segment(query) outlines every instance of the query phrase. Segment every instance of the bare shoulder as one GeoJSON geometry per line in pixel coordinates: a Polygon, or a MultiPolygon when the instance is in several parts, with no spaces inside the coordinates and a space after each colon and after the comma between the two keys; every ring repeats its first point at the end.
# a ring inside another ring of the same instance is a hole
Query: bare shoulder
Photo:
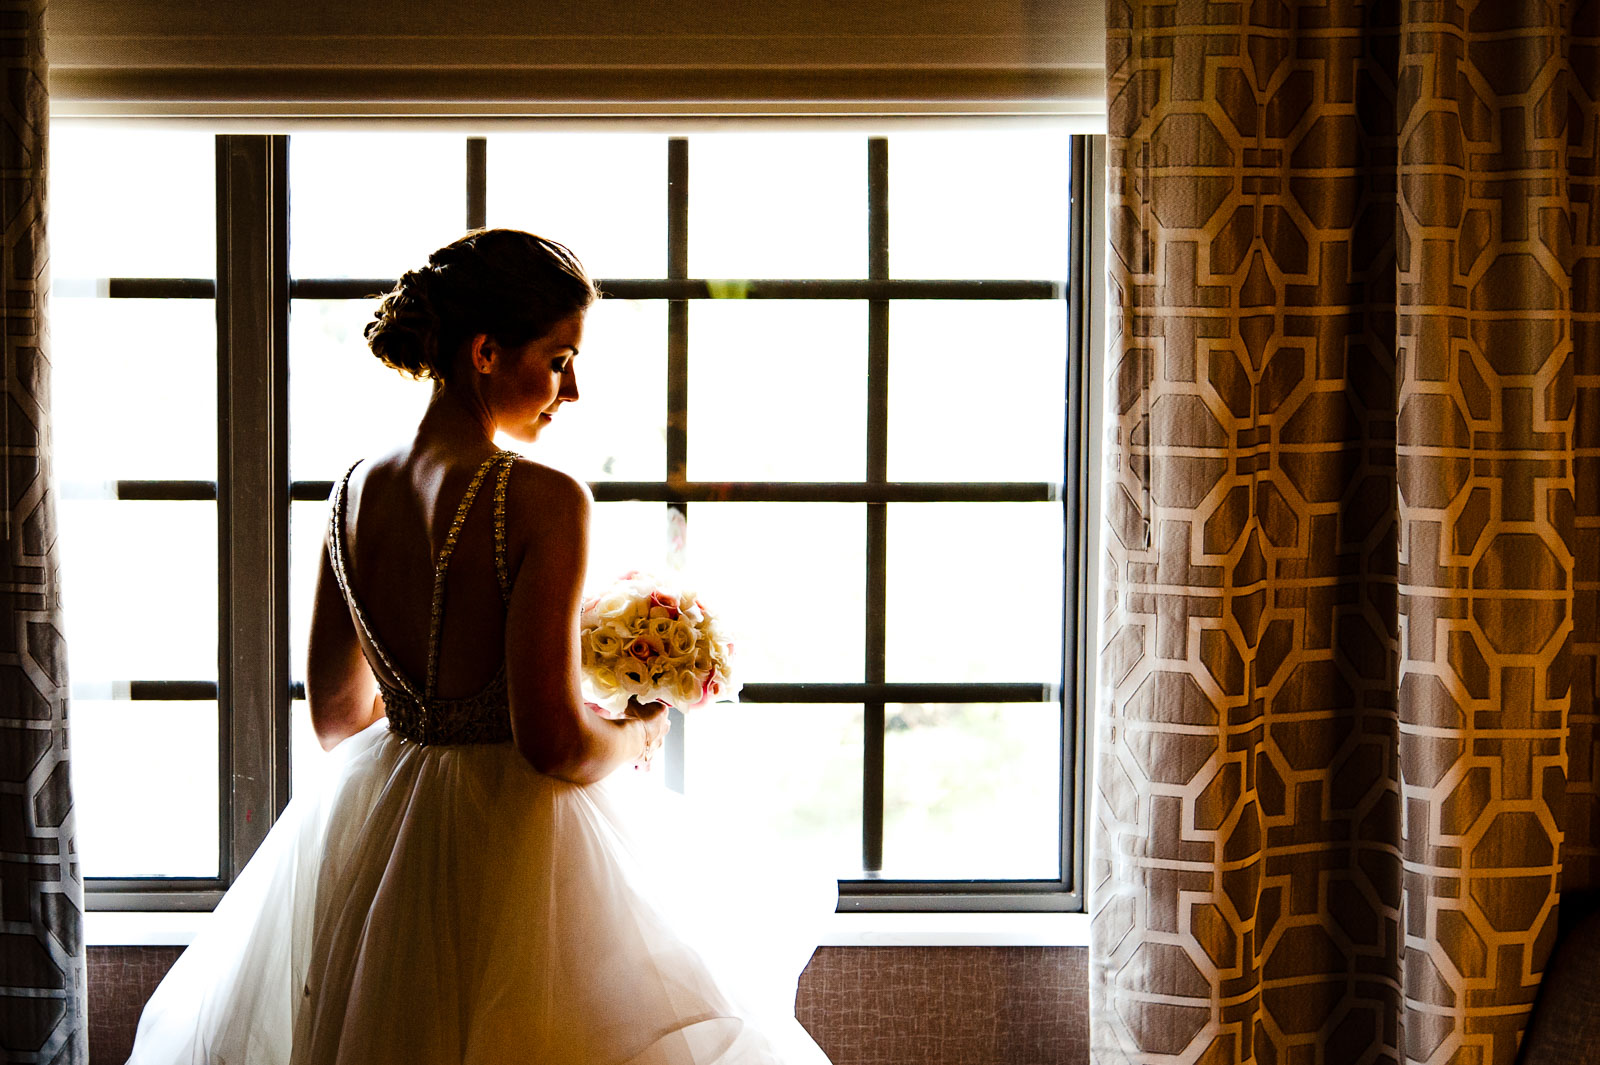
{"type": "Polygon", "coordinates": [[[507,488],[507,509],[510,525],[536,532],[570,531],[575,526],[586,527],[593,500],[589,487],[586,483],[552,467],[519,456],[514,461],[507,488]]]}
{"type": "Polygon", "coordinates": [[[348,467],[348,492],[352,503],[360,499],[367,485],[386,486],[405,476],[403,451],[397,450],[391,452],[358,460],[353,466],[348,467]]]}

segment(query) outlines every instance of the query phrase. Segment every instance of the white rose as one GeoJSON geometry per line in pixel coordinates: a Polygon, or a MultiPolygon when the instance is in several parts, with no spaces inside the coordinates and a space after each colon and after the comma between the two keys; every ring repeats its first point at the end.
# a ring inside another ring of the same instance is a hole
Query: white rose
{"type": "Polygon", "coordinates": [[[700,701],[703,695],[703,688],[699,675],[690,669],[678,669],[672,679],[671,686],[671,703],[681,710],[693,706],[700,701]]]}
{"type": "Polygon", "coordinates": [[[617,684],[620,690],[630,695],[641,696],[646,694],[652,686],[650,672],[645,664],[635,659],[626,656],[618,662],[616,669],[617,684]]]}
{"type": "Polygon", "coordinates": [[[615,695],[620,689],[619,679],[616,671],[606,665],[596,664],[588,673],[589,679],[597,694],[604,698],[615,695]]]}
{"type": "Polygon", "coordinates": [[[586,642],[595,654],[608,657],[618,655],[623,645],[622,638],[611,626],[604,626],[595,629],[589,633],[586,642]]]}
{"type": "Polygon", "coordinates": [[[667,647],[670,653],[676,656],[683,656],[692,655],[695,650],[698,639],[694,625],[681,618],[673,623],[667,634],[667,647]]]}
{"type": "Polygon", "coordinates": [[[681,615],[695,625],[699,624],[706,618],[703,609],[692,592],[684,592],[679,597],[679,609],[681,615]]]}

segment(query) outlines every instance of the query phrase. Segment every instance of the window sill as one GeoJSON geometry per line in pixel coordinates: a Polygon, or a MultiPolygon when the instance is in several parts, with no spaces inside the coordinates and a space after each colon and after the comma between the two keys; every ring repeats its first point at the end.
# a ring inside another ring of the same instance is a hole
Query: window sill
{"type": "MultiPolygon", "coordinates": [[[[1090,920],[1082,913],[843,913],[831,915],[822,931],[821,946],[1087,946],[1090,920]]],[[[91,911],[85,915],[85,939],[89,946],[145,946],[188,945],[212,916],[205,912],[91,911]]]]}

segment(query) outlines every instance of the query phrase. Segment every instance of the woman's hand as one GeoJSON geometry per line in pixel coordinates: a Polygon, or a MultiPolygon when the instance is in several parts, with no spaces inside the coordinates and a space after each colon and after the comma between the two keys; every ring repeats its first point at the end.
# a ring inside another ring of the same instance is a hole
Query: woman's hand
{"type": "Polygon", "coordinates": [[[635,697],[630,697],[625,713],[625,717],[638,719],[644,727],[645,735],[645,745],[640,759],[647,764],[651,755],[664,744],[665,738],[671,727],[668,704],[660,702],[642,703],[635,697]]]}

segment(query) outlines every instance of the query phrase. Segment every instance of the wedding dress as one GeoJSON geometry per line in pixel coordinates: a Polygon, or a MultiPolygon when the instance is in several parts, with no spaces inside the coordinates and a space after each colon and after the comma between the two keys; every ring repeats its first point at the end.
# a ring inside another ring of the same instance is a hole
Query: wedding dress
{"type": "Polygon", "coordinates": [[[461,504],[436,563],[427,673],[421,686],[396,667],[351,585],[344,537],[348,472],[333,494],[329,542],[333,569],[379,678],[387,717],[335,747],[319,789],[295,797],[212,917],[145,1006],[129,1065],[509,1065],[685,1065],[826,1064],[827,1059],[792,1016],[796,981],[815,944],[815,927],[833,904],[833,882],[774,869],[752,857],[753,841],[690,831],[697,819],[683,799],[626,770],[584,787],[535,772],[511,743],[504,667],[473,697],[449,699],[436,696],[444,582],[453,549],[485,477],[492,473],[495,564],[503,598],[511,591],[505,561],[505,489],[514,456],[503,451],[481,466],[461,504]]]}

